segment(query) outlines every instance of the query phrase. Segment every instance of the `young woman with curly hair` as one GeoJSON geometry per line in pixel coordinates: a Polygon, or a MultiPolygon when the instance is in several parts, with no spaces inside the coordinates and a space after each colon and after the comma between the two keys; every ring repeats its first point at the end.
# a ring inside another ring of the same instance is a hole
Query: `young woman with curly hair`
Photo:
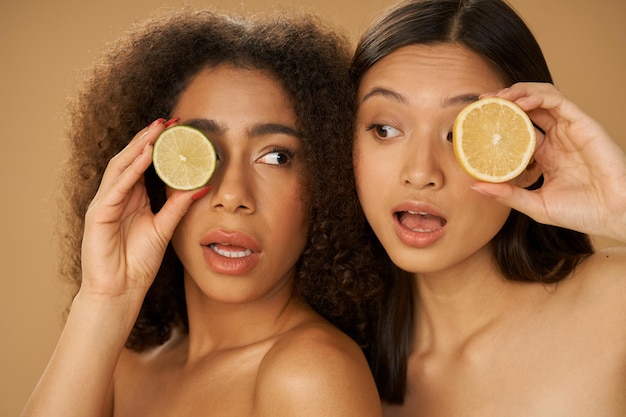
{"type": "Polygon", "coordinates": [[[380,406],[375,386],[360,347],[330,322],[361,343],[369,339],[364,301],[379,286],[368,256],[337,245],[335,236],[357,234],[358,228],[345,227],[344,219],[358,212],[358,206],[343,204],[354,187],[344,168],[350,159],[333,148],[349,147],[353,115],[348,77],[350,49],[345,38],[310,16],[234,18],[207,11],[187,11],[148,21],[114,46],[96,67],[72,110],[71,153],[64,192],[68,198],[65,243],[65,273],[78,285],[59,344],[23,415],[106,416],[166,415],[265,416],[380,416],[380,406]],[[212,139],[218,154],[218,167],[207,188],[186,192],[167,189],[151,167],[152,143],[166,127],[178,123],[200,128],[212,139]]]}

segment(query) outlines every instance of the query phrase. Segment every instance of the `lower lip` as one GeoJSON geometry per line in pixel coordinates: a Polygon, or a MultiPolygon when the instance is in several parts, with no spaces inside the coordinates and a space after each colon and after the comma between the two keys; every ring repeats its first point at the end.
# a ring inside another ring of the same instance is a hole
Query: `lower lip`
{"type": "Polygon", "coordinates": [[[426,248],[432,245],[442,237],[444,233],[444,227],[435,231],[421,232],[410,229],[402,225],[398,220],[396,216],[394,216],[394,230],[400,241],[409,246],[419,248],[426,248]]]}
{"type": "Polygon", "coordinates": [[[211,270],[217,273],[228,275],[241,275],[247,273],[256,266],[259,260],[259,253],[254,252],[250,255],[239,258],[228,258],[217,253],[211,248],[207,246],[203,246],[203,252],[205,261],[211,270]]]}

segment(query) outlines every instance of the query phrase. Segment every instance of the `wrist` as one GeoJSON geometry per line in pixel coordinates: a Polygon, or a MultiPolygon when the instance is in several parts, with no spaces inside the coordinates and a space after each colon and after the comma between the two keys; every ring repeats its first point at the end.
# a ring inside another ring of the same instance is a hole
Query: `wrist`
{"type": "Polygon", "coordinates": [[[125,340],[132,329],[137,318],[143,302],[143,296],[126,294],[121,296],[111,296],[92,293],[81,289],[74,298],[71,305],[69,319],[72,315],[80,317],[102,331],[112,335],[117,334],[125,340]]]}

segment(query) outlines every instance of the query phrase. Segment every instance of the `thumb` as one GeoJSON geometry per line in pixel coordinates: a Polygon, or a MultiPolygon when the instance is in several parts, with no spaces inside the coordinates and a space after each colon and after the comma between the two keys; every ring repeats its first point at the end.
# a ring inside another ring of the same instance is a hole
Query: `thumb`
{"type": "Polygon", "coordinates": [[[536,221],[544,223],[547,221],[544,205],[540,195],[535,192],[506,183],[495,183],[477,182],[470,187],[481,194],[492,198],[501,203],[527,215],[536,221]]]}
{"type": "Polygon", "coordinates": [[[162,208],[154,217],[155,226],[162,238],[169,242],[178,224],[188,211],[193,203],[210,191],[211,186],[207,186],[200,190],[180,192],[176,191],[168,198],[162,208]]]}

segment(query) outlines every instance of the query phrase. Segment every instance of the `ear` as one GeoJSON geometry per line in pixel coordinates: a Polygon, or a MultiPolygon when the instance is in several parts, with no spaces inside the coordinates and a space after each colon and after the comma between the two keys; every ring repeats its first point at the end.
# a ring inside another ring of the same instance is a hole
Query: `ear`
{"type": "Polygon", "coordinates": [[[514,180],[516,185],[520,187],[530,189],[535,189],[540,187],[541,183],[537,184],[542,178],[542,172],[541,168],[537,162],[532,158],[530,162],[524,171],[514,180]]]}

